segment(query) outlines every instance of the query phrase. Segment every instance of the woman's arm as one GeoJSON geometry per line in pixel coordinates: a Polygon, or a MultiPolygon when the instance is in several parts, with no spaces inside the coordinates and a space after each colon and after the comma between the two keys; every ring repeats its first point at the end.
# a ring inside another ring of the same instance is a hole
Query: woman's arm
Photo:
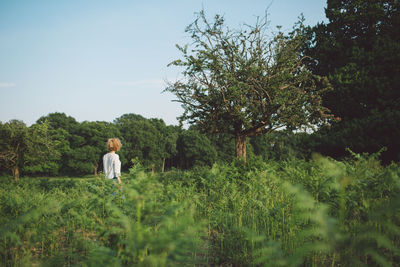
{"type": "Polygon", "coordinates": [[[121,178],[120,180],[121,172],[121,163],[119,159],[119,157],[116,153],[115,166],[114,165],[115,169],[115,175],[117,178],[118,184],[121,184],[121,178]]]}

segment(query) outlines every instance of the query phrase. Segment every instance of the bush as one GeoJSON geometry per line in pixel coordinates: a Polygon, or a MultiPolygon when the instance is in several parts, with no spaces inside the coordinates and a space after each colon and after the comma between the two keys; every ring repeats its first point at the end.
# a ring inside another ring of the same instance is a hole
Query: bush
{"type": "Polygon", "coordinates": [[[400,261],[399,241],[400,227],[399,209],[400,205],[400,166],[394,163],[385,167],[381,166],[376,155],[368,156],[353,153],[351,158],[341,162],[315,155],[311,161],[296,160],[263,162],[259,157],[250,158],[247,166],[238,161],[230,164],[214,164],[211,168],[202,166],[187,171],[175,170],[158,174],[147,173],[137,161],[128,175],[124,175],[122,190],[111,181],[102,178],[70,179],[22,179],[19,184],[11,183],[5,177],[0,180],[0,262],[5,266],[39,264],[49,265],[116,266],[172,266],[195,265],[264,266],[391,266],[400,261]]]}

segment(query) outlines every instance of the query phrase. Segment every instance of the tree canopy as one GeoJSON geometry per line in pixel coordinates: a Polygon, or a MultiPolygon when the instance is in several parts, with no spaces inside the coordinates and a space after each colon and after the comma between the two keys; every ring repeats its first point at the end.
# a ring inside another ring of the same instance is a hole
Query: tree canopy
{"type": "Polygon", "coordinates": [[[177,45],[183,57],[169,64],[184,68],[182,73],[184,78],[169,85],[165,90],[175,94],[178,102],[182,103],[184,110],[181,120],[186,120],[190,123],[198,123],[205,131],[220,133],[228,133],[235,136],[236,154],[238,158],[246,158],[246,138],[252,136],[284,128],[297,129],[303,127],[311,127],[326,122],[332,118],[328,109],[322,106],[321,99],[321,94],[330,88],[324,78],[314,74],[306,67],[305,62],[306,57],[301,54],[301,49],[305,41],[305,29],[301,20],[296,24],[292,32],[285,34],[280,31],[267,36],[268,22],[266,18],[258,19],[254,26],[245,25],[242,29],[232,30],[225,26],[223,17],[216,15],[213,22],[208,21],[202,10],[195,21],[186,28],[186,32],[190,34],[193,41],[190,45],[181,46],[177,45]]]}
{"type": "Polygon", "coordinates": [[[326,14],[329,23],[321,23],[312,28],[310,32],[310,41],[305,53],[315,60],[310,61],[309,67],[315,74],[327,76],[334,89],[326,94],[323,98],[323,104],[329,108],[336,115],[343,120],[330,129],[324,129],[320,132],[321,140],[320,150],[332,156],[344,155],[346,146],[358,152],[375,152],[384,146],[389,149],[385,157],[389,160],[399,159],[400,142],[398,138],[400,134],[398,125],[400,120],[400,70],[399,66],[400,58],[400,20],[399,1],[389,0],[327,0],[326,14]]]}
{"type": "Polygon", "coordinates": [[[0,123],[0,162],[4,169],[11,171],[15,181],[18,181],[20,176],[21,171],[32,174],[54,174],[58,172],[58,166],[57,162],[60,157],[60,153],[55,148],[57,143],[50,134],[48,121],[41,124],[35,124],[28,128],[22,121],[12,120],[4,124],[0,123]]]}

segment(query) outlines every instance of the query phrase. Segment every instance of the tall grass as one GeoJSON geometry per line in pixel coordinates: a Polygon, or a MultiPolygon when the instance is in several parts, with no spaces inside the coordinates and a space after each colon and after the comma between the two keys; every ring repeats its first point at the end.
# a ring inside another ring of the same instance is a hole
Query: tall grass
{"type": "Polygon", "coordinates": [[[216,164],[211,168],[199,168],[188,171],[173,170],[162,174],[147,174],[137,162],[127,176],[123,177],[124,185],[122,190],[112,182],[101,178],[85,179],[22,179],[20,183],[14,184],[4,178],[0,180],[0,261],[3,266],[37,265],[52,266],[67,266],[76,264],[82,266],[364,266],[392,266],[400,263],[399,246],[400,168],[398,164],[382,167],[375,156],[353,154],[353,158],[342,162],[316,156],[312,161],[292,160],[277,162],[264,162],[255,158],[246,165],[236,162],[229,164],[216,164]]]}

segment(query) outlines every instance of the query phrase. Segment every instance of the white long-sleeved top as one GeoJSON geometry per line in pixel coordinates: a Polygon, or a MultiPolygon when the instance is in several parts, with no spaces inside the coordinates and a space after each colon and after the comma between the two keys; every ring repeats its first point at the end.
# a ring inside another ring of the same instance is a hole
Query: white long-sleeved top
{"type": "Polygon", "coordinates": [[[106,178],[111,179],[113,179],[115,177],[120,177],[121,175],[121,163],[119,159],[119,155],[115,153],[108,153],[103,156],[103,167],[104,173],[106,178]]]}

